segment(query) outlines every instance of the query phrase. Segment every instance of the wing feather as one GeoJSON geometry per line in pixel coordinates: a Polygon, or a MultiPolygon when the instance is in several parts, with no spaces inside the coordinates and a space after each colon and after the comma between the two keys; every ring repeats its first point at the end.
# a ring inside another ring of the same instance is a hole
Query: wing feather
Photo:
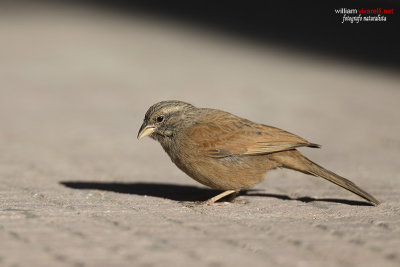
{"type": "Polygon", "coordinates": [[[205,110],[204,115],[199,118],[196,123],[189,130],[186,136],[190,136],[190,141],[199,152],[211,157],[222,157],[248,155],[255,155],[266,154],[293,149],[304,146],[315,147],[319,147],[319,145],[313,144],[298,136],[283,130],[270,126],[255,123],[245,119],[241,118],[229,113],[217,110],[205,110]]]}

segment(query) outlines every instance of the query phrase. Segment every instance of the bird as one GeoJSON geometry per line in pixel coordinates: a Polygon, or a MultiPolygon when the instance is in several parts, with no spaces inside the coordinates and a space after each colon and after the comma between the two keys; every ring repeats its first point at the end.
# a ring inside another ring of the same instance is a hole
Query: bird
{"type": "Polygon", "coordinates": [[[225,197],[233,200],[241,190],[247,190],[264,180],[264,176],[267,171],[278,168],[286,168],[325,179],[359,196],[374,205],[378,205],[379,201],[349,180],[324,168],[310,160],[298,151],[299,147],[321,148],[318,144],[312,143],[296,135],[278,128],[253,122],[249,120],[218,109],[200,108],[186,102],[173,100],[159,102],[151,106],[147,111],[137,136],[138,140],[147,136],[159,142],[174,164],[191,178],[204,185],[223,192],[205,201],[204,204],[212,204],[225,197]]]}

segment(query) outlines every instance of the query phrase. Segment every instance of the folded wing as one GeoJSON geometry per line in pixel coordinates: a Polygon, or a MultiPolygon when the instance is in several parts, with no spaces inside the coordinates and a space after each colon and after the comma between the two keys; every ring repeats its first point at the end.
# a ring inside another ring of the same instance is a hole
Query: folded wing
{"type": "Polygon", "coordinates": [[[266,154],[293,149],[304,146],[313,147],[319,147],[319,145],[311,143],[304,139],[298,136],[280,129],[270,126],[254,123],[248,120],[240,118],[232,114],[221,111],[208,113],[206,111],[204,116],[199,119],[195,125],[190,128],[187,136],[191,136],[191,141],[199,152],[212,157],[222,157],[246,155],[255,155],[266,154]]]}

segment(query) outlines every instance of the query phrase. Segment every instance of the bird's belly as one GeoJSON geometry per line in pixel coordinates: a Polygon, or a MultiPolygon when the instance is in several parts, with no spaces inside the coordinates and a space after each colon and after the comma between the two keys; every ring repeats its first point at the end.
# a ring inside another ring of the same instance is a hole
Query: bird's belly
{"type": "Polygon", "coordinates": [[[224,190],[239,189],[245,189],[250,188],[259,183],[263,180],[265,172],[270,169],[278,167],[278,164],[268,159],[268,157],[264,155],[265,156],[233,156],[220,158],[204,157],[197,157],[193,158],[187,157],[180,160],[174,161],[177,166],[188,175],[195,180],[203,184],[212,188],[224,190]]]}

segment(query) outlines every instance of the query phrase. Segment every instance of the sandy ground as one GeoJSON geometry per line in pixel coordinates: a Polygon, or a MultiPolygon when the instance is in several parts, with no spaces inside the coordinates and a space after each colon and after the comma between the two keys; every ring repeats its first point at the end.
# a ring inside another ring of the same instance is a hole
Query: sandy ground
{"type": "Polygon", "coordinates": [[[398,160],[400,149],[400,75],[366,66],[354,66],[319,58],[287,53],[268,46],[258,47],[166,22],[159,22],[139,16],[126,17],[80,10],[30,9],[13,8],[1,11],[0,20],[1,47],[0,56],[0,266],[307,266],[400,266],[400,165],[398,160]],[[193,205],[193,201],[207,199],[218,192],[201,186],[181,172],[173,165],[158,143],[148,139],[137,141],[136,136],[145,112],[150,105],[165,99],[181,99],[199,106],[223,109],[255,121],[280,127],[322,145],[322,149],[301,149],[305,154],[318,163],[350,179],[382,201],[379,207],[369,206],[355,195],[320,179],[285,170],[272,171],[264,182],[241,196],[233,203],[222,203],[210,206],[193,205]]]}

